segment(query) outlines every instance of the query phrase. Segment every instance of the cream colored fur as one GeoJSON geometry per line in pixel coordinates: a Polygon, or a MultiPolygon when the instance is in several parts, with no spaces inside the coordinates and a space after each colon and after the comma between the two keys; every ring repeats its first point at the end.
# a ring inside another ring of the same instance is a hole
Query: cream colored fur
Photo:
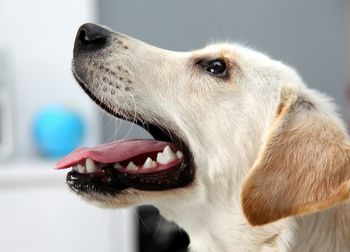
{"type": "Polygon", "coordinates": [[[122,207],[150,203],[158,207],[163,216],[176,222],[189,233],[191,241],[190,249],[195,252],[294,251],[350,251],[350,207],[346,201],[349,197],[350,151],[345,129],[329,98],[307,87],[293,69],[258,52],[235,44],[215,44],[198,51],[182,53],[168,51],[154,47],[119,33],[114,33],[112,43],[97,56],[73,68],[78,77],[84,72],[90,73],[81,80],[97,99],[115,112],[129,116],[138,113],[143,119],[160,124],[178,133],[188,144],[193,154],[196,169],[195,182],[187,188],[158,192],[148,192],[131,189],[116,198],[99,195],[84,195],[88,200],[107,207],[122,207]],[[212,76],[196,65],[197,61],[204,58],[212,59],[223,58],[229,66],[229,78],[225,79],[212,76]]]}

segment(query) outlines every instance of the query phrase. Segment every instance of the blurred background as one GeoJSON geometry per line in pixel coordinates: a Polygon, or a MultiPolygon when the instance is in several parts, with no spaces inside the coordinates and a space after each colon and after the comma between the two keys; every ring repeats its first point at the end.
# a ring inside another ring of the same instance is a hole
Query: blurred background
{"type": "Polygon", "coordinates": [[[64,0],[56,1],[34,0],[30,1],[10,0],[0,0],[0,228],[0,252],[94,251],[107,252],[168,251],[185,251],[189,241],[187,235],[172,223],[160,218],[156,209],[148,206],[136,209],[112,210],[100,209],[87,204],[68,191],[65,185],[65,171],[53,171],[53,165],[58,158],[80,145],[88,146],[123,138],[150,138],[144,130],[113,118],[100,110],[82,91],[73,79],[70,68],[74,38],[78,27],[85,22],[95,22],[105,25],[159,47],[179,51],[193,50],[217,41],[233,41],[259,50],[296,68],[309,86],[327,93],[334,98],[344,119],[349,123],[350,75],[350,0],[331,1],[327,0],[291,1],[269,0],[262,1],[244,0],[191,1],[185,0],[170,1],[158,0],[141,1],[133,0],[64,0]]]}

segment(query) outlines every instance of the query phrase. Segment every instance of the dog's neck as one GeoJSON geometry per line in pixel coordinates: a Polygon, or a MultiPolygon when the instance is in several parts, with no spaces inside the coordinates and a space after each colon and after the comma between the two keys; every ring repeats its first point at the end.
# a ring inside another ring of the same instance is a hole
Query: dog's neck
{"type": "MultiPolygon", "coordinates": [[[[324,251],[332,251],[337,252],[350,251],[350,204],[337,206],[331,209],[301,217],[292,217],[259,227],[252,227],[247,221],[242,211],[240,195],[236,193],[241,190],[243,177],[236,174],[214,173],[201,181],[206,186],[191,189],[191,194],[185,193],[183,197],[176,196],[173,200],[170,193],[164,201],[151,202],[158,207],[162,215],[166,218],[174,221],[188,232],[191,239],[190,252],[230,252],[235,251],[244,252],[248,251],[271,252],[324,251]],[[210,180],[214,180],[215,184],[210,180]]],[[[239,157],[234,158],[228,153],[236,153],[228,148],[223,148],[228,152],[219,154],[211,153],[200,153],[196,156],[210,155],[212,167],[221,167],[235,160],[243,171],[248,171],[252,164],[249,160],[254,160],[257,152],[253,144],[245,142],[245,149],[251,152],[240,153],[239,157]],[[230,157],[230,160],[225,160],[225,157],[230,157]]],[[[238,170],[231,167],[227,169],[220,169],[220,171],[229,171],[234,172],[238,170]]],[[[206,167],[204,162],[201,166],[206,167]]]]}
{"type": "Polygon", "coordinates": [[[301,217],[290,218],[260,227],[251,227],[245,220],[239,208],[234,209],[225,205],[213,207],[205,206],[201,209],[194,208],[180,211],[178,207],[176,212],[167,207],[160,207],[160,211],[165,217],[173,220],[185,229],[189,234],[191,241],[190,252],[212,252],[220,251],[224,252],[237,251],[243,252],[248,251],[273,252],[282,251],[286,252],[293,251],[333,251],[335,252],[350,251],[350,204],[343,205],[321,212],[301,217]]]}
{"type": "Polygon", "coordinates": [[[296,229],[293,246],[291,251],[332,251],[337,252],[346,251],[350,251],[350,203],[346,204],[343,204],[333,208],[317,213],[302,217],[296,218],[296,229]]]}
{"type": "Polygon", "coordinates": [[[222,201],[218,202],[211,199],[202,200],[197,198],[192,199],[188,197],[185,201],[177,201],[175,206],[170,198],[168,202],[163,202],[157,206],[164,217],[174,221],[187,231],[190,237],[191,242],[190,247],[190,252],[215,252],[220,251],[225,252],[238,251],[242,252],[249,251],[273,251],[277,246],[287,246],[289,241],[292,237],[292,233],[289,227],[293,226],[293,221],[289,220],[281,222],[275,225],[271,225],[255,228],[251,227],[247,222],[242,212],[240,205],[222,201]]]}

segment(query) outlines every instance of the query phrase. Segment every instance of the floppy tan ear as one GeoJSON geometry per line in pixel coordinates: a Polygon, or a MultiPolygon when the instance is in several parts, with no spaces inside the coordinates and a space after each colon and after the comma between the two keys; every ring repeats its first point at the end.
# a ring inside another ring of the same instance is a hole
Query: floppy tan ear
{"type": "Polygon", "coordinates": [[[338,121],[329,114],[321,112],[315,105],[292,88],[284,88],[281,93],[281,102],[271,129],[258,157],[243,184],[241,197],[243,210],[249,223],[253,225],[263,225],[285,217],[305,214],[327,208],[350,198],[350,147],[345,131],[338,121]]]}

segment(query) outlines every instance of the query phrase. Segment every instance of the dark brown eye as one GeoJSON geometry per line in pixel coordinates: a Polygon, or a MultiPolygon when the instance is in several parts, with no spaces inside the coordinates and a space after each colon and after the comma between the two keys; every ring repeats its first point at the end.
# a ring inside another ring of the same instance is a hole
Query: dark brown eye
{"type": "Polygon", "coordinates": [[[214,60],[207,63],[204,67],[205,70],[214,75],[219,76],[226,76],[227,74],[227,68],[226,64],[224,60],[218,59],[219,60],[214,60]]]}

